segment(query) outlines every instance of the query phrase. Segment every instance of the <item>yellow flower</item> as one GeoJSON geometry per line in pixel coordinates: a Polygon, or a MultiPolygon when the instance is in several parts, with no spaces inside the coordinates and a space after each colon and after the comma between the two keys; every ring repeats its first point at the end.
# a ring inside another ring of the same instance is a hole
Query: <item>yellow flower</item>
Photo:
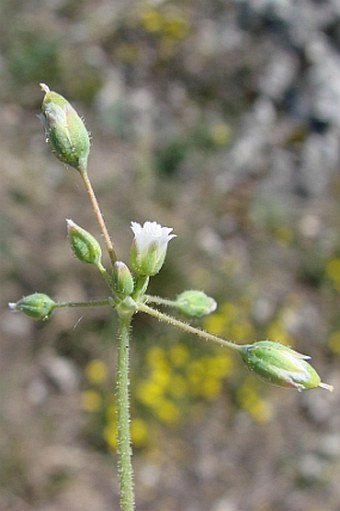
{"type": "Polygon", "coordinates": [[[248,378],[244,381],[243,386],[240,386],[237,392],[237,399],[241,407],[247,411],[257,422],[265,422],[269,421],[272,417],[272,409],[269,403],[262,399],[257,391],[254,387],[254,383],[252,379],[248,378]]]}
{"type": "Polygon", "coordinates": [[[99,359],[94,359],[88,363],[85,369],[85,373],[89,381],[95,384],[99,384],[104,382],[107,378],[108,374],[108,368],[106,364],[106,363],[99,359]]]}
{"type": "Polygon", "coordinates": [[[186,379],[182,376],[177,374],[178,375],[174,375],[171,379],[171,384],[168,393],[176,399],[178,399],[182,398],[186,396],[188,392],[188,384],[186,379]]]}
{"type": "Polygon", "coordinates": [[[340,355],[340,330],[337,330],[331,335],[328,342],[329,346],[333,353],[340,355]]]}
{"type": "Polygon", "coordinates": [[[215,144],[219,146],[223,146],[229,143],[231,138],[231,129],[229,125],[225,123],[220,123],[213,125],[211,128],[210,135],[212,140],[215,144]]]}
{"type": "Polygon", "coordinates": [[[162,364],[163,365],[165,364],[166,358],[165,353],[163,349],[157,346],[150,348],[148,352],[147,351],[146,360],[147,364],[151,367],[157,367],[162,364]]]}
{"type": "Polygon", "coordinates": [[[215,376],[218,377],[224,378],[225,377],[230,376],[233,371],[233,362],[232,355],[230,354],[222,354],[224,355],[219,354],[218,356],[214,357],[211,362],[215,376]]]}
{"type": "Polygon", "coordinates": [[[113,422],[116,420],[117,412],[117,408],[115,403],[112,403],[108,405],[105,412],[106,413],[106,417],[109,421],[113,422]]]}
{"type": "Polygon", "coordinates": [[[188,364],[187,373],[188,378],[189,382],[195,386],[196,385],[201,381],[205,374],[205,364],[201,362],[203,361],[201,360],[193,360],[188,364]]]}
{"type": "Polygon", "coordinates": [[[211,377],[205,379],[202,383],[201,388],[201,395],[207,399],[212,400],[216,398],[220,393],[222,388],[222,384],[220,379],[211,377]]]}
{"type": "Polygon", "coordinates": [[[140,402],[147,406],[151,407],[155,407],[160,400],[162,396],[163,392],[162,388],[158,385],[150,381],[146,381],[139,384],[137,388],[137,396],[140,402]]]}
{"type": "Polygon", "coordinates": [[[164,24],[163,29],[165,34],[175,39],[182,39],[188,34],[189,30],[189,26],[187,21],[183,17],[174,15],[164,19],[164,24]]]}
{"type": "Polygon", "coordinates": [[[133,444],[136,447],[141,447],[145,446],[148,440],[148,430],[146,422],[142,419],[137,417],[132,420],[131,425],[131,436],[133,444]]]}
{"type": "Polygon", "coordinates": [[[180,412],[176,405],[171,401],[166,399],[163,399],[160,403],[158,407],[155,411],[156,415],[157,414],[161,421],[168,424],[172,424],[177,423],[180,417],[180,412]]]}
{"type": "Polygon", "coordinates": [[[185,365],[189,357],[189,351],[187,347],[184,344],[178,343],[171,348],[169,353],[171,362],[174,366],[179,367],[185,365]]]}
{"type": "Polygon", "coordinates": [[[287,345],[290,346],[294,346],[295,342],[294,338],[290,335],[289,334],[286,330],[280,319],[276,319],[270,323],[267,329],[267,331],[266,335],[268,339],[279,339],[281,344],[287,345]]]}
{"type": "Polygon", "coordinates": [[[237,322],[231,326],[230,331],[230,337],[236,341],[246,341],[250,339],[248,338],[251,338],[253,334],[253,329],[251,324],[245,319],[241,322],[237,322]]]}
{"type": "Polygon", "coordinates": [[[328,277],[334,284],[337,290],[340,291],[340,258],[335,258],[330,260],[329,260],[326,265],[326,273],[328,277]]]}
{"type": "Polygon", "coordinates": [[[94,390],[88,390],[83,392],[81,396],[82,406],[84,410],[88,412],[92,412],[92,413],[97,411],[101,408],[102,404],[102,398],[100,394],[96,391],[94,390]]]}
{"type": "Polygon", "coordinates": [[[290,227],[286,225],[278,225],[275,230],[274,235],[276,239],[281,245],[285,246],[289,246],[292,242],[294,237],[294,233],[290,227]]]}
{"type": "Polygon", "coordinates": [[[146,11],[142,14],[141,23],[144,29],[148,32],[158,32],[161,30],[162,26],[162,19],[161,15],[155,10],[151,9],[147,11],[146,11]]]}
{"type": "Polygon", "coordinates": [[[207,330],[213,334],[218,335],[222,335],[225,329],[225,319],[220,313],[218,314],[213,314],[206,318],[204,322],[204,325],[207,330]]]}
{"type": "Polygon", "coordinates": [[[117,431],[116,424],[112,423],[113,424],[110,423],[104,430],[103,436],[105,440],[111,449],[116,450],[117,446],[117,431]]]}

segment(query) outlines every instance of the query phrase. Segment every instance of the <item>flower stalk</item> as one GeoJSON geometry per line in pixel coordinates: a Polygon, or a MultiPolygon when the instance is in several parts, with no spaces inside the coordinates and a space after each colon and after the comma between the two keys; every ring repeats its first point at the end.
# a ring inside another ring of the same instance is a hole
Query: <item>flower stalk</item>
{"type": "Polygon", "coordinates": [[[241,352],[242,346],[228,340],[222,339],[201,329],[194,327],[189,324],[179,320],[167,314],[161,312],[149,306],[145,303],[139,303],[137,304],[139,312],[143,312],[155,318],[160,321],[164,322],[181,330],[189,334],[193,334],[207,341],[211,341],[222,346],[227,347],[235,351],[241,352]]]}
{"type": "Polygon", "coordinates": [[[118,436],[118,476],[120,488],[120,499],[121,511],[133,511],[135,508],[135,503],[133,481],[132,454],[130,427],[130,407],[129,384],[129,349],[131,316],[123,317],[119,318],[118,350],[117,365],[117,375],[116,388],[118,436]]]}
{"type": "Polygon", "coordinates": [[[112,306],[112,301],[108,299],[105,299],[101,300],[92,300],[84,302],[60,302],[55,304],[55,309],[70,308],[88,308],[95,307],[112,306]]]}
{"type": "Polygon", "coordinates": [[[95,215],[109,256],[112,265],[112,267],[117,260],[116,252],[107,229],[105,221],[101,211],[91,182],[85,169],[80,174],[85,187],[86,192],[90,201],[95,215]]]}

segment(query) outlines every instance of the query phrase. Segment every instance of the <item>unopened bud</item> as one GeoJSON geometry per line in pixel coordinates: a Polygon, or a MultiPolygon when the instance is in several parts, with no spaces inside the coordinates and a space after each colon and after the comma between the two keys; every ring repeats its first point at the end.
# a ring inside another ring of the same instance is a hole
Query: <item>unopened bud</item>
{"type": "Polygon", "coordinates": [[[113,268],[112,279],[114,289],[118,295],[127,296],[131,295],[134,289],[134,283],[133,278],[129,269],[125,263],[120,261],[116,261],[113,268]]]}
{"type": "Polygon", "coordinates": [[[91,234],[71,220],[67,218],[67,228],[71,247],[76,257],[81,261],[86,263],[98,265],[101,261],[101,257],[102,253],[101,248],[98,242],[91,234]]]}
{"type": "Polygon", "coordinates": [[[183,314],[189,317],[194,317],[198,318],[209,314],[216,310],[217,304],[215,300],[204,293],[204,292],[196,290],[189,290],[183,292],[177,297],[176,302],[176,309],[183,314]]]}
{"type": "Polygon", "coordinates": [[[301,354],[290,348],[279,343],[265,340],[242,346],[241,356],[244,361],[250,370],[253,371],[269,382],[284,387],[291,387],[300,391],[320,387],[330,391],[334,390],[332,386],[321,382],[320,378],[315,369],[306,361],[312,357],[301,354]]]}
{"type": "Polygon", "coordinates": [[[39,320],[43,320],[47,319],[51,314],[55,308],[57,304],[47,295],[42,293],[35,293],[24,297],[16,303],[9,303],[10,309],[14,311],[21,311],[26,315],[32,318],[39,320]]]}
{"type": "Polygon", "coordinates": [[[44,125],[47,139],[53,152],[59,160],[75,168],[80,171],[85,171],[90,148],[90,139],[84,123],[70,103],[64,97],[57,93],[52,91],[44,84],[40,84],[42,89],[45,93],[42,106],[42,115],[40,116],[44,125]]]}

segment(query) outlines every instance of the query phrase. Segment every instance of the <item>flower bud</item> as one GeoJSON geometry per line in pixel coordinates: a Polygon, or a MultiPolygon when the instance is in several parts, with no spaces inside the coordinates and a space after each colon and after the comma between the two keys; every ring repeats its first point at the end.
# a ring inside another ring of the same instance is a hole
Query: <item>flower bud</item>
{"type": "Polygon", "coordinates": [[[170,240],[177,235],[171,234],[172,228],[164,227],[155,222],[145,222],[143,226],[136,222],[131,222],[131,228],[135,237],[131,249],[131,266],[136,273],[141,276],[154,276],[159,272],[164,262],[167,250],[167,246],[170,240]]]}
{"type": "Polygon", "coordinates": [[[57,304],[47,295],[42,293],[35,293],[24,297],[16,303],[9,303],[10,309],[14,311],[21,311],[26,315],[32,318],[39,320],[43,320],[47,319],[51,314],[55,308],[57,304]]]}
{"type": "Polygon", "coordinates": [[[127,296],[131,295],[134,289],[134,281],[129,269],[126,264],[120,261],[116,261],[113,268],[112,278],[114,291],[115,290],[118,295],[127,296]]]}
{"type": "Polygon", "coordinates": [[[101,261],[101,257],[102,253],[101,248],[99,244],[95,238],[88,232],[69,219],[67,219],[67,228],[71,247],[76,257],[81,261],[86,263],[98,265],[101,261]]]}
{"type": "Polygon", "coordinates": [[[209,314],[215,310],[217,306],[216,301],[212,298],[206,295],[204,292],[196,290],[190,290],[182,292],[177,298],[176,301],[176,309],[183,314],[189,317],[194,317],[198,318],[209,314]]]}
{"type": "Polygon", "coordinates": [[[42,106],[42,113],[40,117],[44,124],[47,140],[51,147],[52,151],[60,161],[64,162],[80,171],[85,171],[90,148],[90,140],[89,135],[83,122],[69,102],[65,98],[59,94],[50,90],[46,84],[40,84],[42,89],[45,93],[42,106]]]}
{"type": "Polygon", "coordinates": [[[321,382],[320,377],[311,365],[305,361],[312,357],[301,354],[290,348],[279,343],[265,340],[242,346],[241,357],[251,371],[255,372],[266,380],[274,384],[285,387],[292,387],[299,391],[321,387],[330,391],[334,390],[332,386],[321,382]]]}

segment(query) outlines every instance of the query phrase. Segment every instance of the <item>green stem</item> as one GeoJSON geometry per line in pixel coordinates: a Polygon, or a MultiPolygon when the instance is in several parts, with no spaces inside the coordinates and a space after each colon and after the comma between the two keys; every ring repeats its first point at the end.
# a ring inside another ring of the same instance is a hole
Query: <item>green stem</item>
{"type": "Polygon", "coordinates": [[[101,262],[98,262],[96,265],[97,269],[98,269],[102,276],[109,288],[111,292],[113,291],[112,286],[112,281],[107,271],[103,265],[102,266],[101,262]]]}
{"type": "Polygon", "coordinates": [[[149,283],[149,277],[147,276],[137,276],[136,280],[135,281],[135,289],[133,295],[132,295],[135,300],[139,300],[139,297],[144,296],[144,295],[149,283]]]}
{"type": "Polygon", "coordinates": [[[231,341],[226,340],[218,337],[203,330],[193,327],[190,325],[174,318],[157,310],[150,307],[144,303],[138,303],[138,310],[145,313],[150,315],[159,320],[167,323],[178,328],[187,333],[194,334],[203,339],[207,341],[212,341],[222,346],[227,347],[236,351],[242,351],[243,347],[231,341]]]}
{"type": "Polygon", "coordinates": [[[82,169],[80,172],[84,185],[95,214],[101,232],[103,236],[105,245],[109,255],[112,265],[117,261],[117,256],[111,240],[101,211],[95,194],[90,180],[86,170],[82,169]]]}
{"type": "Polygon", "coordinates": [[[130,432],[130,413],[129,390],[129,330],[131,322],[131,316],[125,317],[119,317],[119,339],[117,365],[117,381],[116,385],[117,401],[118,442],[118,475],[120,487],[120,501],[121,511],[133,511],[135,508],[133,482],[132,455],[130,432]]]}
{"type": "Polygon", "coordinates": [[[146,301],[146,303],[151,303],[168,307],[176,307],[176,301],[163,298],[157,296],[145,295],[146,301]]]}
{"type": "Polygon", "coordinates": [[[56,304],[55,308],[75,308],[80,307],[78,308],[89,307],[90,307],[113,306],[109,299],[104,299],[106,300],[93,300],[86,302],[61,302],[56,304]]]}

